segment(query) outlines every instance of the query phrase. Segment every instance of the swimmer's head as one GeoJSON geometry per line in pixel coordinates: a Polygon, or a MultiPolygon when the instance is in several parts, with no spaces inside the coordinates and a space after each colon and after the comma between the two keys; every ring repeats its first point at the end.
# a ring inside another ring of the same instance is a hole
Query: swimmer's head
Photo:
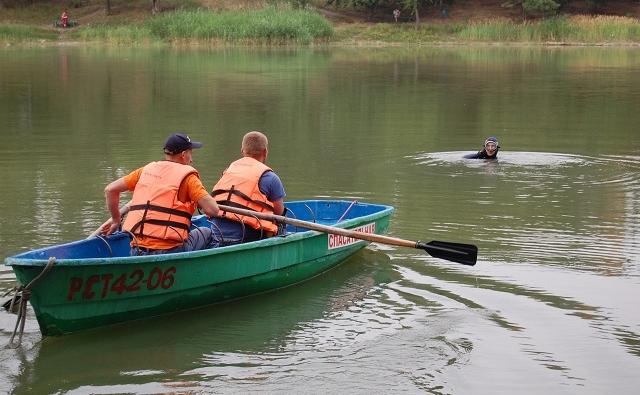
{"type": "Polygon", "coordinates": [[[496,137],[491,136],[486,139],[484,143],[484,148],[488,155],[494,155],[500,148],[498,141],[496,137]]]}

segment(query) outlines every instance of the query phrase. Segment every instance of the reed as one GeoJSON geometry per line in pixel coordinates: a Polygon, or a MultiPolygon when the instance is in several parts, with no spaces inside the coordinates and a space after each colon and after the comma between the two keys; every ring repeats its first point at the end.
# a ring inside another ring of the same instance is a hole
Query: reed
{"type": "Polygon", "coordinates": [[[640,42],[640,22],[633,18],[609,16],[588,16],[566,17],[560,16],[539,21],[520,23],[515,23],[510,21],[498,20],[488,21],[467,25],[456,35],[457,39],[472,41],[525,42],[568,42],[591,43],[623,42],[636,43],[640,42]]]}
{"type": "Polygon", "coordinates": [[[591,17],[577,16],[571,18],[572,23],[577,26],[577,30],[575,39],[578,41],[623,41],[640,42],[640,21],[634,18],[614,16],[601,16],[591,17]]]}
{"type": "Polygon", "coordinates": [[[246,10],[228,11],[217,13],[202,10],[188,11],[182,11],[164,14],[148,20],[145,24],[150,30],[153,36],[166,41],[188,39],[203,40],[252,41],[272,43],[309,43],[316,40],[326,40],[333,36],[333,29],[330,23],[317,13],[305,10],[285,9],[274,7],[267,7],[259,10],[246,10]]]}
{"type": "Polygon", "coordinates": [[[90,26],[78,29],[76,35],[78,39],[121,43],[189,41],[240,42],[277,44],[284,43],[295,43],[306,44],[316,41],[327,40],[333,36],[333,29],[330,23],[319,14],[306,10],[284,9],[273,7],[257,10],[233,10],[217,13],[205,10],[182,10],[162,14],[148,19],[139,25],[128,24],[119,26],[107,25],[90,26]]]}

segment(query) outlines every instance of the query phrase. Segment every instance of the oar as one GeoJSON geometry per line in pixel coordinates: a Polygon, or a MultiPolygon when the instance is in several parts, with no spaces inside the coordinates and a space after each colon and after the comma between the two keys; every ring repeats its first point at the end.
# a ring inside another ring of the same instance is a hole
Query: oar
{"type": "Polygon", "coordinates": [[[103,227],[110,223],[111,219],[108,219],[101,225],[90,234],[87,238],[87,239],[95,237],[99,235],[103,227]]]}
{"type": "Polygon", "coordinates": [[[282,216],[273,214],[262,213],[224,205],[218,205],[221,210],[242,215],[251,216],[261,219],[275,222],[283,224],[288,224],[325,233],[340,235],[362,240],[397,246],[421,249],[425,250],[428,254],[434,257],[471,266],[475,265],[477,258],[477,248],[475,245],[455,243],[442,241],[432,241],[427,243],[419,241],[412,241],[386,236],[366,233],[334,227],[282,216]]]}
{"type": "MultiPolygon", "coordinates": [[[[111,223],[111,218],[109,218],[88,236],[87,239],[95,237],[101,234],[101,232],[103,228],[111,223]]],[[[120,208],[120,213],[121,217],[124,217],[129,211],[129,207],[131,202],[128,202],[120,208]]]]}

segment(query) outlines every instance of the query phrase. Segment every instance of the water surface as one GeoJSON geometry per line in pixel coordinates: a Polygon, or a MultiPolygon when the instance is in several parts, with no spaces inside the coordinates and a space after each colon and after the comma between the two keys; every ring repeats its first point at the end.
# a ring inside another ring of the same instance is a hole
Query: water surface
{"type": "MultiPolygon", "coordinates": [[[[223,305],[57,338],[42,338],[30,309],[22,348],[0,350],[0,389],[15,393],[182,393],[295,392],[479,394],[578,394],[633,393],[640,383],[640,322],[635,301],[640,290],[640,57],[638,49],[592,48],[264,49],[155,49],[44,47],[0,50],[0,176],[5,183],[0,200],[0,255],[4,257],[27,249],[83,238],[107,217],[102,190],[107,183],[162,155],[161,148],[167,134],[182,130],[206,145],[193,156],[205,184],[211,187],[224,167],[239,155],[241,135],[252,129],[264,130],[271,140],[268,162],[284,180],[289,200],[324,197],[385,203],[397,207],[389,234],[412,240],[442,240],[477,244],[481,252],[475,268],[435,259],[421,251],[374,244],[326,274],[295,287],[223,305]],[[502,147],[498,162],[463,160],[461,155],[477,150],[487,135],[497,135],[502,147]]],[[[15,322],[14,316],[2,312],[0,342],[7,343],[15,322]]],[[[16,280],[7,268],[0,271],[0,290],[8,291],[16,280]]]]}

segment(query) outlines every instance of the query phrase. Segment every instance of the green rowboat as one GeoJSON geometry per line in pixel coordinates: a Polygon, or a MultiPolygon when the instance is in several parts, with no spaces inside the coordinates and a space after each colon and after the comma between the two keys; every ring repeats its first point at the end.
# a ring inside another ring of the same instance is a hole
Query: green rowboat
{"type": "MultiPolygon", "coordinates": [[[[369,243],[352,237],[309,230],[289,224],[284,235],[249,243],[200,251],[148,256],[129,256],[130,236],[125,233],[117,233],[106,238],[97,237],[25,252],[5,259],[5,264],[11,266],[19,282],[25,285],[33,281],[30,298],[42,335],[52,336],[209,305],[284,287],[304,281],[334,267],[369,243]],[[53,266],[43,274],[48,262],[54,262],[53,266]]],[[[287,217],[324,226],[353,230],[365,234],[381,234],[386,232],[394,209],[390,206],[357,202],[329,200],[308,200],[287,203],[287,217]]],[[[192,219],[195,226],[208,226],[208,221],[203,215],[192,219]]]]}

